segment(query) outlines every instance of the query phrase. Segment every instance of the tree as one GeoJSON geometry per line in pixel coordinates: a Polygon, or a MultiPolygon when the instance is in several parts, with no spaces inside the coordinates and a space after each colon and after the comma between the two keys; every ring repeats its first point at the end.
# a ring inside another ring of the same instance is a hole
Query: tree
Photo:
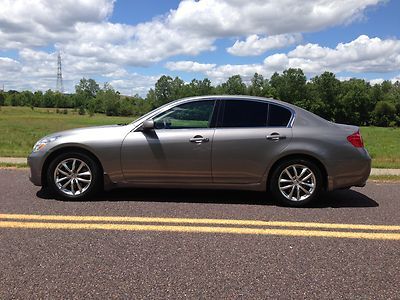
{"type": "Polygon", "coordinates": [[[174,84],[172,77],[163,75],[157,81],[155,85],[155,101],[157,106],[160,106],[171,101],[172,100],[173,90],[174,85],[176,88],[176,83],[174,84]]]}
{"type": "Polygon", "coordinates": [[[0,92],[0,106],[3,106],[5,102],[5,96],[3,92],[0,92]]]}
{"type": "Polygon", "coordinates": [[[251,83],[249,87],[248,88],[249,94],[255,96],[264,96],[265,94],[264,88],[265,84],[265,81],[262,75],[255,73],[251,80],[251,83]]]}
{"type": "Polygon", "coordinates": [[[230,77],[229,77],[227,81],[223,83],[221,87],[224,94],[233,95],[244,95],[246,92],[246,85],[244,84],[240,75],[234,75],[230,77]]]}
{"type": "Polygon", "coordinates": [[[395,106],[391,103],[387,101],[381,101],[377,103],[373,112],[374,120],[374,125],[387,127],[388,126],[394,126],[396,122],[396,110],[395,106]]]}
{"type": "Polygon", "coordinates": [[[284,101],[291,103],[300,103],[307,98],[306,77],[301,69],[296,69],[290,68],[285,70],[281,76],[275,72],[272,76],[270,80],[271,90],[272,96],[284,101]]]}
{"type": "Polygon", "coordinates": [[[370,84],[360,79],[354,79],[354,78],[347,81],[341,83],[341,93],[339,97],[339,103],[336,117],[335,118],[337,122],[343,123],[359,125],[370,125],[372,118],[372,111],[374,110],[375,104],[371,99],[370,91],[371,87],[370,84]]]}

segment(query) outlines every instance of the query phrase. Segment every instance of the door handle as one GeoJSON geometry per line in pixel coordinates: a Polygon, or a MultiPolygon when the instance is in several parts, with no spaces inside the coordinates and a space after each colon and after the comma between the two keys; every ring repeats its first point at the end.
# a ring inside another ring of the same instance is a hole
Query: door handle
{"type": "Polygon", "coordinates": [[[286,136],[284,135],[280,135],[277,133],[272,133],[272,134],[267,136],[267,138],[266,136],[267,140],[278,141],[282,139],[286,139],[286,136]]]}
{"type": "Polygon", "coordinates": [[[194,136],[192,139],[191,137],[189,141],[193,143],[198,143],[209,142],[209,138],[205,138],[199,135],[194,136]]]}

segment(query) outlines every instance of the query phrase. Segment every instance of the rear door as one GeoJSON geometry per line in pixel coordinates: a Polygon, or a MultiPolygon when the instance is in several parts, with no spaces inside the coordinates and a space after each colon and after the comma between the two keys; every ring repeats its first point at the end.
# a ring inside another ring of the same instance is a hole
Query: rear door
{"type": "Polygon", "coordinates": [[[281,106],[262,101],[242,99],[234,99],[230,100],[224,100],[221,107],[222,111],[214,136],[212,154],[212,163],[213,183],[236,184],[248,184],[260,182],[268,165],[278,156],[291,140],[292,135],[292,131],[289,125],[292,117],[292,112],[288,109],[281,106]]]}

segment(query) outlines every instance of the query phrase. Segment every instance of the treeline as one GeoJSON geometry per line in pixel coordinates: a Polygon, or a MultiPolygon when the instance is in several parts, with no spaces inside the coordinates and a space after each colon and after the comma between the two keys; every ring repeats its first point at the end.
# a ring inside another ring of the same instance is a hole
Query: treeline
{"type": "Polygon", "coordinates": [[[324,118],[335,122],[359,125],[394,126],[400,126],[400,82],[393,83],[388,81],[373,85],[362,79],[351,79],[344,81],[338,80],[332,72],[325,72],[308,80],[301,69],[288,69],[280,74],[275,72],[269,80],[256,73],[247,86],[239,75],[232,76],[224,83],[214,86],[209,79],[198,80],[194,78],[190,83],[186,83],[178,77],[162,76],[144,98],[137,95],[130,97],[122,95],[106,82],[101,88],[95,80],[82,78],[75,88],[75,94],[63,94],[49,90],[44,93],[40,91],[33,92],[27,91],[20,92],[14,91],[0,92],[0,105],[60,108],[73,108],[78,109],[80,114],[104,113],[108,115],[120,116],[140,115],[168,102],[184,97],[219,94],[242,95],[250,95],[275,98],[297,105],[313,112],[324,118]]]}

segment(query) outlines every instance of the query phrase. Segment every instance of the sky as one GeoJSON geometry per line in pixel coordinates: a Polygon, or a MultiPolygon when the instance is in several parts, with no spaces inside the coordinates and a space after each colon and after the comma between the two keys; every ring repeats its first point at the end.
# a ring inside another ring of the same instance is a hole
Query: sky
{"type": "Polygon", "coordinates": [[[288,68],[302,68],[309,79],[325,71],[334,72],[339,79],[345,80],[352,77],[362,78],[374,84],[387,80],[400,81],[400,0],[304,0],[157,0],[136,1],[124,0],[0,0],[0,89],[4,85],[4,90],[39,90],[56,89],[57,71],[57,54],[61,53],[63,81],[65,92],[72,92],[81,78],[92,78],[101,83],[108,82],[117,90],[126,95],[138,94],[144,96],[161,75],[178,76],[187,82],[207,77],[215,84],[221,83],[231,76],[239,74],[247,83],[256,72],[268,78],[275,72],[281,72],[288,68]]]}

